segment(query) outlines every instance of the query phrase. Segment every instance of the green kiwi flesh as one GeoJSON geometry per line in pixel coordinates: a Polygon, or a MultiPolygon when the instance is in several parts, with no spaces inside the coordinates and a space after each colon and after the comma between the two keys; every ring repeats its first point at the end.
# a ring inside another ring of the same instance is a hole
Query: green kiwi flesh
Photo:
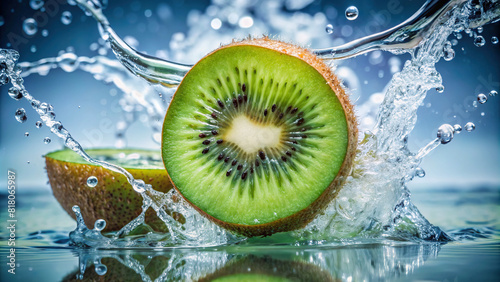
{"type": "Polygon", "coordinates": [[[338,80],[324,63],[305,49],[281,42],[265,38],[245,40],[221,47],[198,62],[189,72],[178,87],[166,115],[163,128],[162,153],[163,161],[170,177],[178,192],[201,213],[219,225],[247,236],[269,235],[276,232],[287,231],[304,226],[335,197],[350,169],[356,146],[357,138],[356,122],[351,105],[338,80]]]}

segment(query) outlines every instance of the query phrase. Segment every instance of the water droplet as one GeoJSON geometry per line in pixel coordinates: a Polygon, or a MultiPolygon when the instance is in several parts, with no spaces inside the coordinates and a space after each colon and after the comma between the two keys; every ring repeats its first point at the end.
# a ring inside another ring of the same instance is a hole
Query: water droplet
{"type": "Polygon", "coordinates": [[[33,45],[30,47],[30,51],[33,53],[36,53],[37,49],[35,45],[33,45]]]}
{"type": "Polygon", "coordinates": [[[440,140],[441,144],[446,144],[450,142],[453,138],[454,129],[451,125],[447,124],[443,124],[438,128],[437,137],[440,140]]]}
{"type": "Polygon", "coordinates": [[[145,182],[142,180],[134,180],[133,185],[134,190],[135,190],[140,193],[143,193],[145,190],[145,182]]]}
{"type": "Polygon", "coordinates": [[[30,164],[30,161],[27,161],[27,164],[30,164]]]}
{"type": "Polygon", "coordinates": [[[213,20],[212,18],[211,24],[210,24],[213,29],[216,30],[220,29],[222,25],[222,23],[220,19],[218,18],[214,18],[213,20]]]}
{"type": "Polygon", "coordinates": [[[437,88],[436,86],[436,91],[439,93],[443,93],[444,91],[444,86],[438,86],[437,88]]]}
{"type": "Polygon", "coordinates": [[[473,104],[473,107],[477,108],[478,104],[478,102],[477,101],[473,101],[472,106],[473,104]]]}
{"type": "Polygon", "coordinates": [[[477,32],[480,33],[484,32],[483,31],[483,26],[482,28],[481,26],[477,28],[477,32]]]}
{"type": "Polygon", "coordinates": [[[358,8],[355,6],[351,6],[347,8],[345,12],[345,15],[348,20],[353,20],[357,19],[357,18],[359,14],[358,8]]]}
{"type": "Polygon", "coordinates": [[[333,30],[333,26],[331,24],[327,24],[329,25],[326,25],[325,30],[328,34],[332,34],[334,29],[333,30]]]}
{"type": "Polygon", "coordinates": [[[45,137],[43,141],[46,145],[47,144],[51,143],[51,139],[49,137],[45,137]]]}
{"type": "Polygon", "coordinates": [[[480,114],[481,116],[485,116],[485,112],[481,112],[480,114]]]}
{"type": "Polygon", "coordinates": [[[471,122],[468,122],[464,127],[466,131],[471,132],[475,130],[475,124],[471,122]]]}
{"type": "Polygon", "coordinates": [[[30,135],[29,132],[25,132],[24,135],[26,137],[28,137],[30,135]]]}
{"type": "Polygon", "coordinates": [[[498,92],[494,90],[492,90],[489,92],[489,96],[497,96],[498,94],[498,92]]]}
{"type": "Polygon", "coordinates": [[[100,219],[96,220],[96,221],[94,225],[94,229],[98,231],[102,231],[105,227],[106,225],[106,221],[103,219],[100,219]]]}
{"type": "Polygon", "coordinates": [[[461,33],[456,33],[455,36],[458,40],[462,39],[462,37],[463,37],[461,33]]]}
{"type": "Polygon", "coordinates": [[[37,121],[35,124],[36,128],[41,128],[43,124],[41,121],[37,121]]]}
{"type": "Polygon", "coordinates": [[[49,34],[48,30],[46,29],[42,30],[42,33],[41,33],[43,37],[47,37],[49,34]]]}
{"type": "Polygon", "coordinates": [[[20,100],[23,96],[21,92],[22,91],[20,91],[16,88],[15,87],[11,87],[8,91],[8,93],[11,98],[16,100],[20,100]]]}
{"type": "Polygon", "coordinates": [[[498,44],[499,41],[497,37],[495,36],[494,35],[491,39],[492,44],[498,44]]]}
{"type": "Polygon", "coordinates": [[[95,266],[95,270],[96,274],[98,274],[100,276],[105,275],[107,272],[107,267],[105,265],[101,264],[95,266]]]}
{"type": "Polygon", "coordinates": [[[454,128],[454,132],[455,134],[459,134],[462,130],[462,129],[461,125],[457,124],[456,124],[452,127],[454,128]]]}
{"type": "Polygon", "coordinates": [[[88,177],[87,182],[87,186],[93,188],[94,186],[95,188],[98,183],[98,181],[97,177],[93,176],[89,176],[91,177],[88,177]]]}
{"type": "Polygon", "coordinates": [[[480,47],[484,46],[486,41],[483,36],[477,36],[474,40],[474,45],[478,47],[480,47]]]}
{"type": "Polygon", "coordinates": [[[61,16],[61,22],[65,25],[69,25],[72,21],[72,16],[71,12],[67,11],[64,11],[61,16]]]}
{"type": "Polygon", "coordinates": [[[27,18],[23,23],[23,30],[27,35],[31,36],[36,34],[38,30],[38,27],[36,21],[32,18],[27,18]]]}
{"type": "Polygon", "coordinates": [[[29,3],[30,7],[34,10],[37,10],[44,6],[44,1],[42,0],[31,0],[29,3]]]}
{"type": "Polygon", "coordinates": [[[421,167],[417,167],[415,170],[415,175],[418,177],[422,178],[424,177],[426,173],[425,172],[421,167]]]}
{"type": "Polygon", "coordinates": [[[485,94],[481,93],[482,94],[478,94],[477,99],[477,101],[481,104],[482,104],[486,103],[488,98],[487,97],[485,94]]]}
{"type": "Polygon", "coordinates": [[[27,118],[26,113],[24,108],[18,108],[15,113],[15,117],[18,122],[23,123],[27,120],[27,118]]]}
{"type": "Polygon", "coordinates": [[[452,49],[451,48],[443,50],[443,58],[447,61],[451,61],[455,56],[455,51],[452,49]]]}

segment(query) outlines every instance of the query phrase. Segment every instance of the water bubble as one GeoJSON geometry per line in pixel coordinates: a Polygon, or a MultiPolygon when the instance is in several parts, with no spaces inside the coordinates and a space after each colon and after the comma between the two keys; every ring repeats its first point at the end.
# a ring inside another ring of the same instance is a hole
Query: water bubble
{"type": "Polygon", "coordinates": [[[459,134],[462,130],[462,129],[461,125],[457,124],[456,124],[452,127],[454,128],[454,132],[455,134],[459,134]]]}
{"type": "Polygon", "coordinates": [[[35,45],[33,45],[30,47],[30,51],[33,53],[36,53],[37,49],[35,45]]]}
{"type": "Polygon", "coordinates": [[[485,94],[481,93],[482,94],[478,94],[477,99],[477,101],[481,104],[482,104],[486,103],[488,98],[487,97],[485,94]]]}
{"type": "Polygon", "coordinates": [[[38,30],[38,27],[36,21],[32,18],[27,18],[23,23],[23,30],[27,35],[31,36],[36,34],[38,30]]]}
{"type": "Polygon", "coordinates": [[[222,25],[222,23],[220,19],[218,18],[214,18],[213,20],[212,18],[211,24],[210,24],[213,29],[216,30],[220,29],[222,25]]]}
{"type": "Polygon", "coordinates": [[[486,41],[483,36],[477,36],[474,40],[474,45],[478,47],[481,47],[485,45],[486,41]]]}
{"type": "Polygon", "coordinates": [[[27,164],[30,164],[30,161],[27,161],[27,164]]]}
{"type": "Polygon", "coordinates": [[[95,266],[95,270],[96,274],[98,274],[100,276],[105,275],[107,272],[107,268],[106,266],[102,264],[99,264],[95,266]]]}
{"type": "Polygon", "coordinates": [[[49,137],[45,137],[43,140],[44,143],[47,144],[51,143],[51,139],[49,137]]]}
{"type": "Polygon", "coordinates": [[[27,120],[27,118],[26,113],[24,108],[18,108],[15,113],[15,117],[18,122],[23,123],[27,120]]]}
{"type": "Polygon", "coordinates": [[[468,122],[464,127],[466,131],[470,132],[474,131],[475,127],[475,124],[471,122],[468,122]]]}
{"type": "Polygon", "coordinates": [[[473,107],[477,108],[478,104],[478,102],[477,101],[473,101],[472,106],[473,104],[473,107]]]}
{"type": "Polygon", "coordinates": [[[20,100],[23,96],[22,92],[18,89],[14,87],[11,87],[8,91],[9,96],[13,99],[16,100],[20,100]]]}
{"type": "Polygon", "coordinates": [[[26,137],[28,137],[30,135],[29,132],[25,132],[24,135],[26,137]]]}
{"type": "Polygon", "coordinates": [[[345,12],[345,15],[348,20],[353,20],[357,19],[357,18],[359,14],[358,8],[355,6],[351,6],[347,8],[345,12]]]}
{"type": "Polygon", "coordinates": [[[443,93],[444,91],[444,86],[439,86],[435,88],[438,93],[443,93]]]}
{"type": "Polygon", "coordinates": [[[498,94],[498,92],[494,90],[492,90],[489,92],[489,96],[497,96],[498,94]]]}
{"type": "Polygon", "coordinates": [[[446,144],[450,142],[453,138],[454,129],[451,125],[447,124],[443,124],[438,128],[437,137],[440,140],[441,144],[446,144]]]}
{"type": "Polygon", "coordinates": [[[42,33],[41,33],[43,37],[47,37],[49,34],[48,30],[46,29],[42,30],[42,33]]]}
{"type": "Polygon", "coordinates": [[[31,0],[29,3],[30,7],[34,10],[37,10],[44,6],[44,1],[42,0],[31,0]]]}
{"type": "Polygon", "coordinates": [[[238,24],[241,28],[250,28],[254,23],[253,18],[248,16],[246,16],[239,19],[238,24]]]}
{"type": "Polygon", "coordinates": [[[106,225],[106,221],[103,219],[100,219],[96,220],[96,221],[94,225],[94,229],[98,231],[102,231],[105,227],[106,225]]]}
{"type": "Polygon", "coordinates": [[[8,76],[6,76],[8,75],[4,73],[0,73],[0,86],[4,85],[8,83],[9,83],[10,80],[8,76]]]}
{"type": "Polygon", "coordinates": [[[72,21],[72,16],[71,12],[67,11],[64,11],[61,16],[61,22],[65,25],[69,25],[72,21]]]}
{"type": "Polygon", "coordinates": [[[480,114],[481,116],[485,116],[485,112],[481,112],[480,114]]]}
{"type": "Polygon", "coordinates": [[[133,182],[133,186],[134,190],[135,190],[140,193],[143,193],[145,190],[145,186],[146,186],[144,181],[142,180],[134,180],[133,182]]]}
{"type": "Polygon", "coordinates": [[[453,49],[449,48],[444,50],[443,51],[443,58],[447,61],[451,61],[455,56],[455,51],[453,49]]]}
{"type": "Polygon", "coordinates": [[[325,28],[325,30],[328,34],[332,34],[333,32],[333,25],[329,24],[327,24],[325,28]]]}
{"type": "Polygon", "coordinates": [[[4,17],[0,15],[0,26],[3,26],[5,22],[5,21],[4,17]]]}
{"type": "Polygon", "coordinates": [[[41,128],[43,124],[41,121],[37,121],[35,124],[36,128],[41,128]]]}
{"type": "Polygon", "coordinates": [[[498,44],[499,41],[497,37],[495,36],[494,35],[491,39],[492,44],[498,44]]]}
{"type": "Polygon", "coordinates": [[[461,38],[462,40],[462,34],[460,33],[456,33],[455,35],[456,39],[460,40],[461,38]]]}
{"type": "Polygon", "coordinates": [[[96,187],[97,183],[98,185],[98,181],[97,177],[93,176],[89,176],[91,177],[88,177],[87,182],[86,182],[88,187],[92,187],[90,188],[96,187]]]}
{"type": "Polygon", "coordinates": [[[481,26],[477,28],[477,32],[480,33],[484,32],[483,31],[483,26],[482,28],[481,26]]]}
{"type": "Polygon", "coordinates": [[[415,170],[415,175],[421,178],[423,178],[424,177],[426,173],[425,172],[421,167],[417,167],[415,170]]]}

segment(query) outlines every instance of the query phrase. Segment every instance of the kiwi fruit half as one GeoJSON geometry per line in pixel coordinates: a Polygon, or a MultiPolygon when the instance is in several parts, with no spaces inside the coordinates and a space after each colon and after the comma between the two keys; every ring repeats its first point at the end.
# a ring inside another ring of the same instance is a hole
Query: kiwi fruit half
{"type": "Polygon", "coordinates": [[[162,156],[165,167],[176,189],[199,212],[220,226],[249,237],[258,236],[293,230],[304,226],[336,196],[351,168],[357,145],[357,125],[352,106],[339,81],[328,66],[309,51],[291,44],[265,38],[244,40],[221,47],[200,60],[186,75],[174,95],[164,121],[162,137],[162,156]]]}
{"type": "MultiPolygon", "coordinates": [[[[86,224],[91,228],[97,219],[105,219],[107,224],[104,231],[116,231],[123,227],[142,212],[143,199],[130,185],[125,176],[108,170],[96,165],[90,164],[73,151],[67,149],[50,153],[45,156],[47,174],[55,197],[70,216],[75,217],[72,208],[75,204],[79,206],[86,224]],[[89,187],[86,180],[93,175],[98,179],[96,187],[89,187]]],[[[150,184],[158,191],[167,192],[172,189],[172,185],[161,161],[161,155],[159,151],[132,149],[88,149],[87,153],[94,158],[112,163],[118,164],[126,169],[137,179],[141,179],[150,184]]],[[[149,209],[146,213],[145,221],[154,231],[167,231],[165,224],[158,218],[153,210],[149,209]]]]}

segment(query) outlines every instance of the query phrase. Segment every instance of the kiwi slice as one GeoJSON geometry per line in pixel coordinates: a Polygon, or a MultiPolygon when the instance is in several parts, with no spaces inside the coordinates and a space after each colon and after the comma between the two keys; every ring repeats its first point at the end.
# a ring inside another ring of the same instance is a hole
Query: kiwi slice
{"type": "MultiPolygon", "coordinates": [[[[75,217],[72,206],[76,205],[80,207],[83,218],[90,228],[97,219],[105,219],[107,224],[104,231],[116,231],[123,227],[142,212],[142,198],[128,183],[126,177],[116,172],[110,171],[99,166],[88,163],[73,151],[67,149],[49,153],[45,157],[47,174],[55,197],[70,216],[75,217]],[[92,188],[87,185],[87,179],[92,176],[98,177],[98,184],[92,188]]],[[[166,192],[173,188],[161,160],[161,156],[159,151],[132,149],[88,149],[87,153],[94,158],[106,161],[120,165],[126,169],[137,179],[143,179],[146,183],[151,184],[157,191],[166,192]]],[[[157,217],[155,212],[151,209],[146,212],[145,222],[156,231],[167,231],[165,224],[157,217]]]]}
{"type": "Polygon", "coordinates": [[[163,162],[176,189],[194,208],[220,226],[250,237],[297,229],[304,226],[336,196],[345,178],[350,171],[357,144],[357,128],[352,106],[338,79],[323,62],[307,50],[293,45],[266,38],[244,40],[221,47],[200,60],[186,75],[174,95],[164,120],[162,146],[163,162]]]}

